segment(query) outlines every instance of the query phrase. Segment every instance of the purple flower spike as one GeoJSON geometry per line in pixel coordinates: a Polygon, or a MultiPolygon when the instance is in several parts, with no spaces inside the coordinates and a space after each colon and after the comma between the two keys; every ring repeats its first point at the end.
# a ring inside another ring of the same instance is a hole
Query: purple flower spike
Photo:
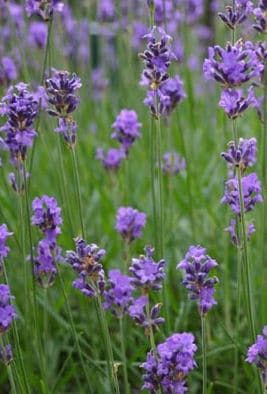
{"type": "Polygon", "coordinates": [[[14,306],[10,304],[10,300],[15,297],[11,296],[9,286],[4,284],[0,284],[0,335],[7,331],[15,318],[17,317],[14,306]]]}
{"type": "Polygon", "coordinates": [[[26,12],[29,17],[32,15],[38,15],[40,16],[46,21],[52,18],[53,12],[56,11],[61,12],[63,9],[64,5],[63,1],[59,0],[25,0],[25,8],[26,12]]]}
{"type": "Polygon", "coordinates": [[[228,42],[225,49],[224,49],[217,45],[214,48],[209,46],[208,59],[205,59],[203,67],[204,76],[208,79],[213,79],[221,84],[226,89],[236,87],[250,80],[255,77],[259,77],[264,68],[263,64],[260,63],[252,44],[248,42],[243,43],[243,40],[238,40],[233,46],[228,42]]]}
{"type": "Polygon", "coordinates": [[[253,4],[251,1],[243,0],[237,0],[235,3],[235,8],[234,10],[232,6],[227,6],[226,8],[226,12],[224,13],[218,13],[219,16],[224,23],[231,29],[235,29],[237,25],[242,24],[247,18],[250,13],[252,13],[253,9],[253,4]]]}
{"type": "Polygon", "coordinates": [[[11,81],[15,80],[17,77],[17,68],[12,58],[6,56],[2,58],[0,68],[0,86],[3,85],[9,85],[11,81]]]}
{"type": "Polygon", "coordinates": [[[49,197],[45,195],[40,198],[35,198],[32,203],[32,207],[34,214],[31,219],[33,225],[37,225],[40,229],[45,235],[45,239],[51,243],[55,244],[56,242],[57,235],[61,233],[60,225],[63,223],[61,216],[61,208],[57,204],[57,200],[53,197],[49,197]]]}
{"type": "Polygon", "coordinates": [[[38,103],[34,98],[33,94],[28,91],[28,84],[20,83],[9,88],[6,96],[4,96],[0,104],[0,115],[4,115],[7,116],[7,122],[0,129],[5,133],[5,137],[2,141],[3,149],[8,149],[10,152],[11,163],[19,168],[19,163],[25,160],[27,148],[33,145],[33,139],[37,134],[33,127],[34,122],[38,114],[38,103]]]}
{"type": "Polygon", "coordinates": [[[2,270],[2,263],[4,258],[6,258],[10,250],[10,248],[4,244],[6,244],[6,242],[7,238],[12,235],[13,235],[13,232],[9,232],[7,227],[6,224],[2,224],[0,227],[0,273],[2,270]]]}
{"type": "Polygon", "coordinates": [[[103,304],[104,309],[109,309],[113,314],[115,316],[119,318],[123,317],[123,315],[127,313],[130,305],[133,299],[132,294],[134,290],[134,286],[132,284],[132,278],[126,275],[123,275],[119,269],[109,270],[109,279],[106,284],[106,289],[104,292],[104,297],[105,301],[103,304]]]}
{"type": "MultiPolygon", "coordinates": [[[[236,230],[236,221],[235,219],[231,219],[230,224],[229,226],[224,229],[224,230],[229,232],[231,237],[232,242],[234,246],[240,246],[240,242],[237,235],[236,230]]],[[[247,228],[247,240],[249,241],[252,234],[256,231],[255,227],[253,223],[248,223],[247,228]]]]}
{"type": "Polygon", "coordinates": [[[34,259],[34,274],[37,279],[39,283],[43,288],[47,288],[53,285],[55,277],[57,272],[56,263],[63,259],[61,255],[61,249],[56,246],[57,245],[52,244],[45,239],[39,242],[37,250],[37,255],[34,259]]]}
{"type": "Polygon", "coordinates": [[[234,119],[240,116],[246,110],[250,107],[257,107],[258,103],[258,99],[255,96],[253,85],[248,89],[248,93],[247,97],[243,97],[243,91],[240,89],[227,89],[222,91],[220,100],[218,105],[222,107],[229,118],[234,119]]]}
{"type": "Polygon", "coordinates": [[[190,247],[183,260],[177,265],[177,269],[185,270],[186,274],[182,283],[189,291],[189,299],[198,299],[199,312],[202,316],[206,314],[211,307],[215,304],[217,304],[213,297],[214,293],[214,286],[219,280],[215,277],[211,278],[207,278],[208,275],[213,267],[217,266],[218,264],[215,260],[211,259],[206,253],[206,249],[200,246],[190,246],[190,247]]]}
{"type": "Polygon", "coordinates": [[[121,235],[124,240],[129,243],[136,239],[142,237],[142,231],[146,223],[146,214],[130,207],[120,207],[118,210],[116,220],[116,229],[121,235]]]}
{"type": "Polygon", "coordinates": [[[112,126],[114,130],[111,136],[114,139],[118,140],[122,147],[125,151],[127,155],[130,148],[137,138],[141,136],[139,130],[142,125],[138,120],[137,113],[133,110],[122,109],[112,126]]]}
{"type": "Polygon", "coordinates": [[[166,152],[163,158],[162,169],[162,170],[165,174],[169,175],[173,175],[178,174],[183,170],[184,170],[186,166],[186,162],[185,159],[180,157],[178,153],[174,152],[166,152]]]}
{"type": "Polygon", "coordinates": [[[168,338],[164,343],[158,345],[157,348],[158,357],[156,357],[151,350],[148,354],[146,360],[147,361],[140,366],[145,370],[145,375],[143,376],[144,384],[141,390],[148,390],[154,394],[162,387],[165,394],[170,393],[183,394],[188,390],[186,386],[186,377],[190,371],[194,369],[197,365],[194,359],[194,355],[198,347],[194,343],[195,337],[190,333],[185,332],[180,334],[174,334],[168,338]]]}
{"type": "Polygon", "coordinates": [[[221,156],[227,161],[230,168],[235,167],[240,167],[242,174],[244,173],[247,167],[251,167],[255,164],[256,160],[257,146],[256,147],[257,141],[255,138],[246,139],[240,138],[236,149],[234,141],[230,141],[228,144],[229,148],[227,152],[221,152],[221,156]]]}
{"type": "Polygon", "coordinates": [[[186,95],[183,87],[183,83],[179,77],[178,75],[173,78],[170,78],[165,82],[161,85],[160,89],[161,95],[159,96],[160,100],[160,113],[161,113],[165,116],[170,115],[171,112],[176,108],[179,103],[185,99],[186,95]]]}
{"type": "MultiPolygon", "coordinates": [[[[263,198],[261,194],[261,183],[258,179],[256,173],[252,173],[247,176],[242,178],[241,183],[242,181],[242,189],[243,193],[244,205],[245,212],[248,212],[254,209],[255,204],[258,202],[263,202],[263,198]]],[[[225,189],[224,196],[221,200],[221,203],[228,203],[234,214],[240,216],[240,208],[239,195],[238,182],[237,178],[232,178],[225,183],[225,189]]]]}
{"type": "Polygon", "coordinates": [[[254,364],[260,369],[265,390],[267,387],[267,326],[265,326],[263,330],[263,335],[257,335],[257,339],[256,343],[250,346],[247,353],[247,358],[244,360],[249,363],[254,364]]]}
{"type": "Polygon", "coordinates": [[[102,161],[102,164],[105,170],[115,172],[119,170],[122,160],[126,158],[126,155],[124,149],[116,149],[112,148],[107,151],[106,156],[104,156],[103,149],[98,147],[97,151],[96,158],[102,161]]]}
{"type": "Polygon", "coordinates": [[[162,282],[165,276],[164,268],[167,263],[163,260],[159,261],[158,263],[154,262],[153,257],[154,249],[149,246],[145,246],[145,255],[140,255],[139,258],[132,258],[132,264],[129,270],[134,277],[132,281],[134,285],[142,287],[144,293],[148,293],[150,289],[155,290],[160,290],[162,287],[161,281],[162,282]]]}
{"type": "Polygon", "coordinates": [[[162,304],[157,304],[150,310],[147,316],[146,306],[148,305],[148,296],[144,295],[134,299],[132,305],[128,308],[130,317],[134,320],[136,324],[145,327],[145,334],[148,336],[153,328],[158,328],[158,325],[164,323],[165,319],[159,316],[160,311],[162,304]]]}
{"type": "Polygon", "coordinates": [[[260,0],[257,8],[255,8],[253,12],[257,23],[253,25],[254,29],[259,32],[262,33],[267,33],[267,1],[265,0],[260,0]]]}
{"type": "Polygon", "coordinates": [[[100,259],[104,256],[105,252],[104,250],[99,248],[96,244],[87,244],[82,238],[76,238],[75,241],[76,247],[76,251],[67,251],[66,262],[70,264],[74,270],[79,274],[79,278],[73,282],[73,287],[79,289],[82,293],[91,298],[94,298],[101,294],[103,294],[105,286],[104,273],[103,266],[99,263],[100,259]]]}

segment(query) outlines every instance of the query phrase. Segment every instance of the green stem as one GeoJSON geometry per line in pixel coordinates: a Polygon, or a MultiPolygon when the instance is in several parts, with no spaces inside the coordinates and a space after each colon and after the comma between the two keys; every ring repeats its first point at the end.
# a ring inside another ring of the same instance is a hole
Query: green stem
{"type": "Polygon", "coordinates": [[[67,296],[65,289],[64,281],[61,274],[60,267],[58,266],[57,274],[58,274],[60,285],[63,295],[69,318],[72,334],[74,338],[76,347],[77,347],[78,354],[83,371],[86,378],[87,383],[88,387],[88,389],[92,394],[90,377],[88,374],[87,368],[86,368],[83,356],[82,355],[81,349],[77,333],[75,327],[71,310],[68,297],[67,296]]]}
{"type": "Polygon", "coordinates": [[[201,321],[202,341],[202,393],[205,394],[207,393],[207,364],[206,345],[206,322],[205,317],[203,314],[201,317],[201,321]]]}
{"type": "Polygon", "coordinates": [[[154,123],[152,118],[151,116],[150,131],[149,139],[150,151],[150,168],[151,190],[152,203],[153,213],[153,222],[154,242],[154,246],[158,245],[158,236],[159,238],[158,229],[157,207],[156,200],[155,178],[155,150],[154,129],[154,123]]]}
{"type": "Polygon", "coordinates": [[[105,344],[105,348],[107,352],[108,373],[110,382],[110,386],[111,390],[117,394],[121,393],[120,392],[117,376],[116,366],[114,365],[114,361],[113,352],[112,348],[110,335],[106,319],[104,311],[102,306],[100,294],[97,297],[97,307],[99,315],[101,327],[102,328],[103,336],[105,344]]]}
{"type": "Polygon", "coordinates": [[[128,378],[127,365],[127,361],[125,345],[124,329],[123,322],[123,317],[122,315],[119,319],[120,329],[120,337],[121,351],[122,357],[123,371],[124,385],[124,389],[126,394],[130,394],[130,390],[128,378]]]}
{"type": "MultiPolygon", "coordinates": [[[[18,391],[17,391],[13,374],[13,371],[11,366],[10,364],[6,366],[9,380],[11,388],[11,394],[17,394],[18,391]]],[[[2,337],[0,334],[0,347],[4,348],[4,342],[2,337]]]]}
{"type": "Polygon", "coordinates": [[[159,227],[159,245],[154,245],[158,248],[160,257],[163,258],[164,254],[164,229],[163,206],[163,191],[162,182],[161,149],[161,128],[160,119],[156,119],[156,129],[157,133],[156,138],[156,152],[157,174],[157,185],[158,207],[158,213],[159,221],[158,219],[159,227]]]}
{"type": "Polygon", "coordinates": [[[85,237],[85,233],[83,219],[82,205],[81,198],[81,192],[79,174],[78,169],[77,160],[75,152],[75,148],[71,149],[72,160],[74,173],[74,180],[77,196],[78,203],[78,207],[80,222],[82,237],[83,238],[85,237]]]}

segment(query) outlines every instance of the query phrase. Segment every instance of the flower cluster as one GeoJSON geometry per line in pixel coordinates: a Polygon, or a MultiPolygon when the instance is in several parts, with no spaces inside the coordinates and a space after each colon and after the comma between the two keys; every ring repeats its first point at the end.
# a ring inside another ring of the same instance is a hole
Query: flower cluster
{"type": "Polygon", "coordinates": [[[108,276],[109,276],[103,296],[105,301],[103,304],[104,309],[108,309],[112,312],[115,317],[121,318],[127,313],[131,304],[133,300],[132,291],[133,293],[134,289],[132,278],[127,275],[123,275],[119,269],[110,270],[108,276]]]}
{"type": "Polygon", "coordinates": [[[150,393],[156,393],[162,386],[164,394],[171,393],[179,393],[183,394],[187,391],[186,382],[186,378],[189,372],[193,370],[197,365],[194,359],[194,355],[197,349],[197,347],[194,342],[195,338],[191,333],[176,333],[171,336],[163,343],[157,346],[157,351],[158,357],[151,351],[148,353],[146,361],[141,366],[145,371],[145,375],[143,376],[144,384],[142,388],[144,390],[149,390],[150,393]]]}
{"type": "Polygon", "coordinates": [[[199,312],[201,316],[205,315],[212,307],[213,305],[217,303],[214,298],[214,286],[218,281],[217,277],[207,278],[212,268],[218,265],[218,264],[215,260],[210,258],[206,253],[206,249],[200,246],[190,246],[190,247],[183,260],[177,265],[177,269],[183,269],[186,273],[182,283],[189,291],[189,299],[197,299],[199,300],[198,304],[199,312]]]}
{"type": "MultiPolygon", "coordinates": [[[[10,302],[13,297],[10,293],[9,285],[4,284],[0,284],[0,335],[3,335],[9,328],[13,321],[17,316],[14,306],[10,302]]],[[[9,344],[5,346],[0,346],[0,359],[3,363],[8,364],[12,361],[12,352],[11,345],[9,344]]]]}
{"type": "Polygon", "coordinates": [[[38,114],[38,103],[33,94],[29,91],[28,84],[20,83],[10,87],[0,103],[0,115],[8,117],[5,125],[0,128],[0,131],[4,132],[5,134],[4,138],[0,140],[2,147],[9,150],[10,152],[11,163],[17,167],[19,167],[22,161],[24,161],[26,157],[27,148],[33,145],[33,139],[37,134],[34,128],[34,122],[38,114]]]}
{"type": "Polygon", "coordinates": [[[226,7],[226,11],[225,13],[219,12],[218,14],[222,21],[231,29],[235,29],[237,25],[241,24],[246,20],[248,16],[253,10],[253,4],[251,1],[243,0],[237,0],[235,3],[235,7],[229,6],[226,7]]]}
{"type": "Polygon", "coordinates": [[[70,73],[66,71],[53,70],[54,74],[52,78],[47,79],[45,82],[46,92],[48,96],[48,101],[53,107],[47,110],[49,114],[58,118],[58,127],[54,131],[61,133],[69,147],[73,147],[76,141],[76,133],[77,125],[71,115],[75,110],[80,101],[74,92],[82,86],[79,78],[74,74],[70,75],[70,73]]]}
{"type": "Polygon", "coordinates": [[[120,148],[121,149],[112,148],[107,151],[105,156],[102,148],[97,148],[96,158],[102,161],[103,168],[108,171],[112,171],[114,172],[118,171],[119,168],[121,164],[122,160],[126,158],[126,155],[124,150],[120,148]]]}
{"type": "Polygon", "coordinates": [[[17,77],[17,68],[13,59],[7,56],[3,56],[1,60],[0,71],[0,86],[3,85],[9,85],[11,81],[15,80],[17,77]]]}
{"type": "Polygon", "coordinates": [[[158,329],[158,325],[164,323],[165,319],[159,316],[160,310],[162,305],[163,304],[159,303],[155,305],[149,310],[146,309],[149,304],[149,299],[147,295],[142,295],[139,297],[134,299],[132,304],[129,308],[129,313],[130,317],[134,320],[136,324],[142,326],[145,330],[145,334],[149,336],[151,331],[154,328],[158,329]]]}
{"type": "Polygon", "coordinates": [[[256,343],[250,346],[247,353],[247,357],[245,361],[249,363],[254,364],[260,369],[264,386],[265,390],[267,387],[267,326],[265,326],[263,330],[263,335],[259,335],[258,334],[256,343]]]}
{"type": "Polygon", "coordinates": [[[239,167],[241,170],[242,175],[248,167],[252,167],[256,161],[257,145],[257,140],[254,138],[246,139],[240,138],[236,148],[234,141],[230,141],[228,144],[228,152],[222,152],[221,155],[228,163],[229,167],[234,168],[239,167]]]}
{"type": "Polygon", "coordinates": [[[146,214],[130,207],[120,207],[118,210],[116,220],[116,229],[121,235],[124,240],[129,243],[136,239],[141,237],[143,229],[146,223],[146,214]]]}
{"type": "Polygon", "coordinates": [[[160,260],[158,263],[154,262],[153,257],[154,249],[149,246],[145,246],[145,255],[140,255],[139,258],[133,258],[132,263],[129,269],[134,278],[133,278],[132,282],[135,286],[142,287],[143,293],[148,293],[150,289],[153,290],[160,290],[162,287],[161,283],[165,276],[164,270],[166,263],[164,260],[160,260]]]}
{"type": "Polygon", "coordinates": [[[267,33],[267,1],[265,0],[260,0],[257,8],[255,8],[253,12],[257,23],[253,25],[254,29],[259,32],[262,33],[267,33]]]}
{"type": "Polygon", "coordinates": [[[138,56],[144,60],[145,68],[142,75],[140,83],[148,88],[147,96],[144,103],[149,106],[152,114],[157,119],[161,113],[166,116],[175,108],[178,103],[184,99],[185,95],[182,82],[178,76],[173,79],[169,80],[168,68],[169,68],[172,59],[176,58],[169,45],[171,38],[161,27],[156,27],[154,26],[151,32],[145,35],[148,41],[147,49],[138,56]]]}
{"type": "Polygon", "coordinates": [[[61,208],[57,206],[56,198],[45,195],[40,198],[35,198],[32,203],[33,215],[31,219],[33,225],[37,226],[41,230],[45,238],[38,242],[37,255],[34,259],[34,274],[41,286],[48,287],[54,283],[55,276],[57,272],[56,263],[62,259],[61,254],[61,250],[57,245],[57,237],[61,232],[60,226],[63,222],[61,216],[61,208]]]}
{"type": "Polygon", "coordinates": [[[105,250],[101,249],[95,244],[87,244],[86,241],[78,237],[75,241],[76,247],[76,251],[67,251],[66,260],[67,263],[71,264],[74,271],[78,272],[79,276],[73,283],[73,287],[78,289],[85,295],[91,298],[97,297],[104,292],[105,286],[104,272],[102,264],[98,263],[105,254],[105,250]]]}
{"type": "Polygon", "coordinates": [[[164,154],[162,166],[162,171],[167,175],[173,175],[178,174],[183,170],[184,170],[186,166],[186,162],[185,159],[180,157],[178,153],[174,152],[168,152],[164,154]]]}
{"type": "Polygon", "coordinates": [[[13,235],[13,233],[8,231],[7,225],[6,224],[2,224],[1,226],[0,224],[0,274],[2,271],[2,267],[3,259],[6,258],[10,249],[7,245],[6,247],[6,241],[9,236],[13,235]]]}
{"type": "Polygon", "coordinates": [[[26,0],[25,3],[25,9],[28,16],[34,15],[35,14],[40,16],[46,21],[51,19],[54,11],[62,12],[64,5],[63,1],[59,0],[26,0]]]}
{"type": "Polygon", "coordinates": [[[127,156],[129,149],[135,141],[135,140],[141,136],[139,130],[142,125],[138,120],[137,113],[133,110],[122,109],[112,126],[114,130],[111,136],[111,138],[115,139],[121,144],[121,148],[125,150],[127,156]]]}

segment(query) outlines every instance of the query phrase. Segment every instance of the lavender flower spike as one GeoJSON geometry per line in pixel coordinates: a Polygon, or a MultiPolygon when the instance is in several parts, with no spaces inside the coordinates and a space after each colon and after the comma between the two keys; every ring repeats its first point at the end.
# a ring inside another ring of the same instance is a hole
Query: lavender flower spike
{"type": "Polygon", "coordinates": [[[198,299],[199,313],[203,316],[210,310],[213,305],[217,304],[214,298],[214,287],[218,280],[216,277],[208,278],[207,277],[213,267],[217,266],[218,264],[215,260],[211,259],[206,253],[206,249],[200,246],[190,246],[190,247],[183,260],[177,265],[177,269],[185,270],[186,273],[182,283],[189,291],[189,299],[198,299]]]}
{"type": "Polygon", "coordinates": [[[254,9],[254,13],[256,20],[257,23],[253,25],[254,29],[259,32],[262,33],[267,33],[267,1],[265,0],[260,0],[259,3],[258,7],[254,9]]]}
{"type": "Polygon", "coordinates": [[[265,326],[263,330],[263,335],[259,335],[258,334],[256,343],[250,346],[248,350],[247,357],[245,360],[249,363],[254,364],[260,369],[264,386],[265,389],[267,389],[267,326],[265,326]]]}
{"type": "Polygon", "coordinates": [[[142,287],[144,293],[148,293],[150,289],[155,290],[160,290],[162,287],[161,281],[162,282],[165,276],[164,268],[167,263],[163,260],[159,261],[158,263],[154,262],[153,257],[154,249],[149,246],[145,246],[145,255],[140,255],[140,258],[132,258],[132,264],[129,269],[134,277],[132,281],[136,286],[142,287]]]}
{"type": "Polygon", "coordinates": [[[135,140],[141,136],[139,130],[142,125],[138,120],[137,113],[133,110],[122,109],[115,121],[112,125],[114,131],[111,136],[114,139],[118,140],[127,157],[129,149],[135,141],[135,140]]]}
{"type": "Polygon", "coordinates": [[[53,12],[56,11],[61,12],[63,9],[64,5],[63,1],[59,0],[26,0],[25,3],[25,9],[28,16],[35,14],[40,16],[46,21],[52,18],[53,12]]]}
{"type": "Polygon", "coordinates": [[[2,224],[0,227],[0,274],[2,270],[2,263],[4,258],[6,258],[10,249],[9,247],[5,245],[6,241],[9,236],[13,235],[13,232],[9,232],[7,227],[6,224],[2,224]]]}
{"type": "Polygon", "coordinates": [[[194,355],[198,347],[194,343],[195,337],[190,333],[185,332],[180,334],[176,333],[171,336],[163,343],[158,345],[157,348],[158,357],[156,357],[151,350],[148,354],[146,360],[147,361],[140,366],[145,370],[145,375],[143,376],[144,384],[141,390],[149,390],[150,393],[155,394],[160,389],[161,385],[163,389],[163,393],[170,393],[183,394],[188,390],[186,386],[186,378],[190,371],[194,369],[197,365],[194,359],[194,355]]]}
{"type": "Polygon", "coordinates": [[[76,247],[76,251],[67,251],[66,262],[70,264],[74,270],[79,274],[79,278],[73,282],[73,287],[78,289],[85,295],[91,298],[94,298],[103,293],[105,288],[104,271],[102,266],[99,262],[104,255],[106,250],[101,249],[95,244],[87,244],[86,241],[80,238],[76,238],[75,241],[76,247]]]}
{"type": "Polygon", "coordinates": [[[174,152],[168,152],[164,154],[162,166],[162,170],[165,174],[169,175],[173,175],[178,174],[183,170],[184,170],[186,166],[186,162],[185,159],[180,157],[178,153],[174,152]]]}
{"type": "Polygon", "coordinates": [[[142,231],[146,223],[146,214],[130,207],[120,207],[118,210],[116,220],[116,229],[121,235],[124,240],[129,243],[136,239],[142,237],[142,231]]]}
{"type": "Polygon", "coordinates": [[[9,328],[12,322],[17,316],[15,309],[13,305],[10,305],[10,301],[13,297],[10,293],[10,291],[9,286],[4,284],[0,284],[0,335],[7,331],[9,328]]]}
{"type": "Polygon", "coordinates": [[[148,314],[147,313],[146,307],[148,304],[148,295],[143,295],[133,300],[132,304],[128,309],[130,317],[134,320],[136,324],[142,326],[145,330],[145,334],[149,336],[152,329],[154,328],[158,329],[158,325],[164,323],[165,319],[159,316],[160,310],[162,305],[160,302],[152,307],[148,314]]]}
{"type": "Polygon", "coordinates": [[[244,173],[247,167],[251,167],[255,164],[256,160],[257,146],[257,140],[254,138],[246,139],[240,138],[236,148],[234,141],[230,141],[228,144],[228,152],[221,152],[221,156],[227,161],[230,168],[235,167],[240,167],[242,174],[244,173]]]}

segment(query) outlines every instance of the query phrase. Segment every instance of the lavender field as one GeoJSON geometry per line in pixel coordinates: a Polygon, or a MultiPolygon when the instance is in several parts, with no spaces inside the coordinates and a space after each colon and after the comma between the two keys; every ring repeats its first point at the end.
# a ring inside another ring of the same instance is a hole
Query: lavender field
{"type": "Polygon", "coordinates": [[[141,393],[164,394],[240,394],[267,393],[267,62],[267,1],[169,0],[28,0],[22,1],[0,0],[0,317],[0,394],[134,394],[141,393]]]}

